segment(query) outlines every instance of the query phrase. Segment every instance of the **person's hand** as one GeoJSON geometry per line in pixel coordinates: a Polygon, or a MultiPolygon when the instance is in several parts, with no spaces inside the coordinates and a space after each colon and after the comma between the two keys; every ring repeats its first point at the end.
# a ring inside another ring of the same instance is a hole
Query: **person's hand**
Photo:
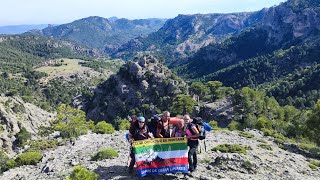
{"type": "Polygon", "coordinates": [[[129,139],[129,143],[132,144],[133,143],[133,139],[129,139]]]}

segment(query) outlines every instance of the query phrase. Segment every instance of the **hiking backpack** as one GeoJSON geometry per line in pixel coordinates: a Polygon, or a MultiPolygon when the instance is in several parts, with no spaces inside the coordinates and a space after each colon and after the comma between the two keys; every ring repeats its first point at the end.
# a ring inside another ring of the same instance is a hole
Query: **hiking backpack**
{"type": "Polygon", "coordinates": [[[200,140],[204,140],[206,137],[206,131],[204,125],[204,123],[202,119],[203,118],[197,117],[193,119],[192,124],[194,124],[199,132],[199,136],[198,139],[200,140]]]}

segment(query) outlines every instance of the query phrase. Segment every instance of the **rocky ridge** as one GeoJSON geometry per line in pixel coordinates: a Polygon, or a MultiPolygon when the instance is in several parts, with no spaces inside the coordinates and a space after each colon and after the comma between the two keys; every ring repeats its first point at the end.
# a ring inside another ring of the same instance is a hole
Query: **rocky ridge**
{"type": "MultiPolygon", "coordinates": [[[[254,135],[254,138],[247,138],[239,136],[238,132],[232,132],[224,130],[208,133],[206,141],[207,152],[205,150],[203,142],[201,141],[198,156],[198,170],[190,175],[177,174],[173,174],[157,176],[148,176],[144,179],[231,179],[303,179],[320,179],[320,174],[319,170],[312,170],[308,165],[311,159],[299,154],[281,149],[273,142],[273,138],[263,136],[260,131],[250,130],[249,132],[254,135]],[[239,144],[243,146],[251,146],[247,151],[247,155],[232,153],[224,153],[209,150],[213,147],[221,144],[239,144]],[[266,144],[271,146],[272,150],[268,150],[260,147],[260,144],[266,144]]],[[[80,165],[98,174],[100,179],[140,179],[136,174],[130,175],[127,171],[129,149],[129,145],[124,136],[126,131],[118,131],[111,135],[89,134],[81,136],[75,141],[74,145],[69,144],[45,151],[42,161],[35,166],[24,166],[9,170],[0,176],[0,179],[62,179],[68,176],[76,165],[80,165]],[[119,152],[119,157],[113,159],[97,161],[90,161],[91,157],[101,148],[113,148],[119,152]]]]}

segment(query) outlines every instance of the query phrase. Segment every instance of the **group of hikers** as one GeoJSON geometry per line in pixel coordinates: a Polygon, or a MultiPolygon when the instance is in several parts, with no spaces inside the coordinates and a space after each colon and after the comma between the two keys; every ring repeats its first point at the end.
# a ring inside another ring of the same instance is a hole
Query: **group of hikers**
{"type": "MultiPolygon", "coordinates": [[[[197,166],[197,155],[196,151],[198,147],[199,143],[198,138],[199,136],[199,132],[189,115],[184,115],[183,118],[178,120],[175,127],[171,130],[170,123],[170,112],[166,111],[160,116],[153,116],[151,122],[147,123],[145,117],[139,117],[133,120],[132,121],[131,126],[129,130],[128,139],[131,144],[135,141],[143,140],[151,138],[159,138],[182,137],[187,137],[187,144],[189,148],[188,155],[189,171],[192,172],[196,170],[197,166]]],[[[129,167],[129,173],[132,173],[135,163],[135,157],[134,152],[132,147],[131,149],[130,155],[131,161],[129,167]]]]}

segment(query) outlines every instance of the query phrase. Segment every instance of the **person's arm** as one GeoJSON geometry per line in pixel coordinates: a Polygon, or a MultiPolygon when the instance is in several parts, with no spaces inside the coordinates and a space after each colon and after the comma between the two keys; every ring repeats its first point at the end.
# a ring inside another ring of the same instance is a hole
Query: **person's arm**
{"type": "Polygon", "coordinates": [[[134,130],[134,126],[132,123],[131,126],[129,130],[129,134],[128,139],[129,143],[131,143],[135,140],[133,138],[134,130]]]}
{"type": "Polygon", "coordinates": [[[147,128],[147,132],[148,138],[149,138],[153,139],[154,137],[152,133],[150,132],[148,126],[147,128]]]}
{"type": "Polygon", "coordinates": [[[193,135],[189,136],[186,137],[188,138],[197,138],[199,136],[199,132],[196,127],[197,126],[191,126],[191,130],[195,133],[193,135]]]}
{"type": "Polygon", "coordinates": [[[160,138],[164,138],[163,137],[160,133],[161,133],[162,126],[159,122],[157,125],[156,133],[156,137],[160,138]]]}
{"type": "Polygon", "coordinates": [[[176,128],[173,128],[171,135],[171,137],[175,137],[175,134],[176,128]]]}

